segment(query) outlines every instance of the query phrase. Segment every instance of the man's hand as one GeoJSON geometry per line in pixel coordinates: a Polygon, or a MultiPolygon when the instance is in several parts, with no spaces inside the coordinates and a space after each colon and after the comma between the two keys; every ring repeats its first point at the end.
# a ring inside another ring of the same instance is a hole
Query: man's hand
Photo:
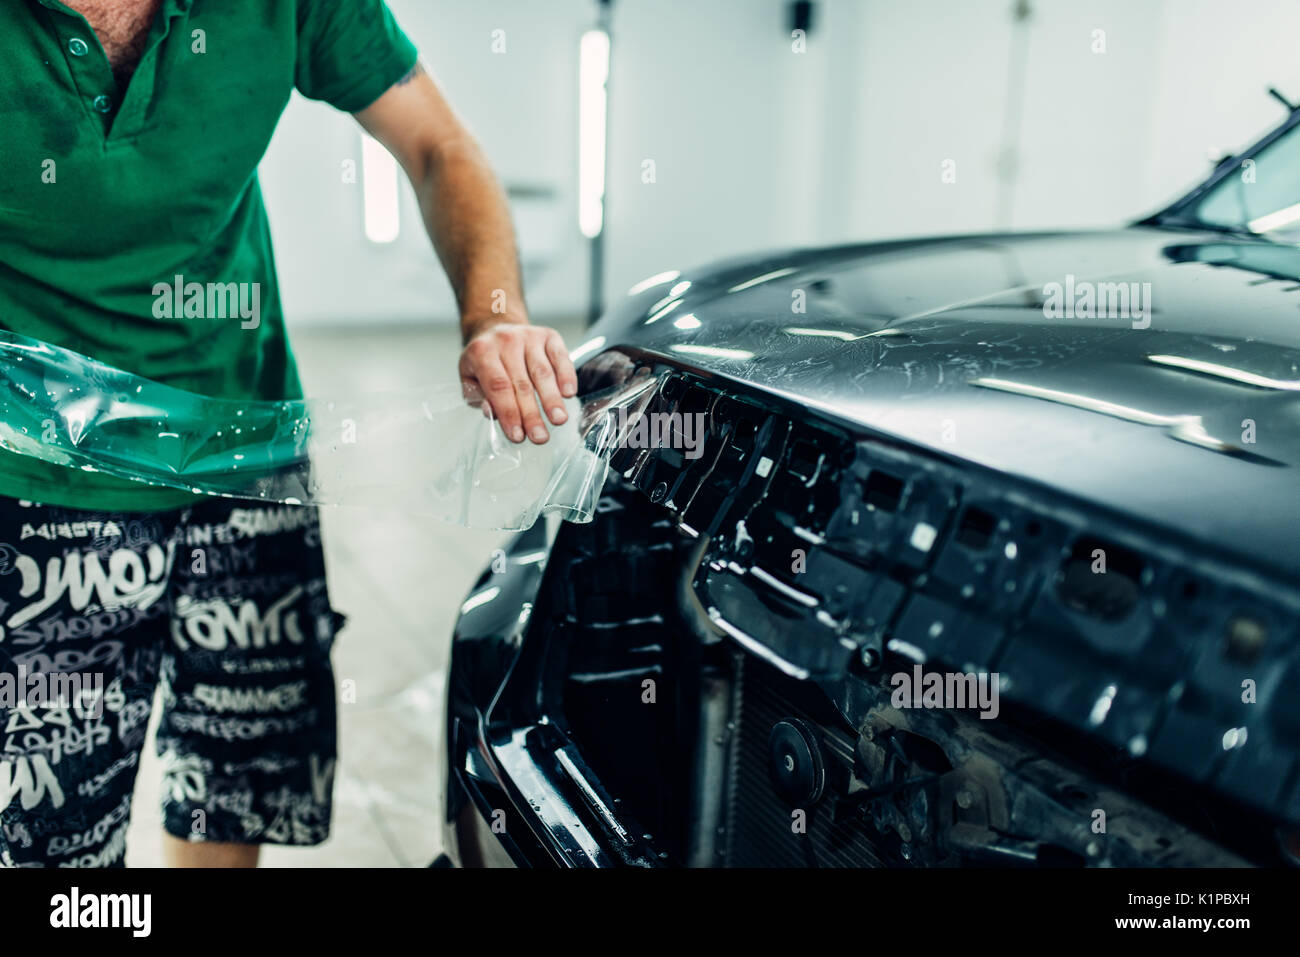
{"type": "Polygon", "coordinates": [[[501,320],[476,324],[468,320],[464,323],[469,338],[459,361],[459,373],[462,383],[477,383],[508,438],[521,443],[526,436],[537,445],[546,442],[549,435],[538,401],[552,424],[561,425],[568,419],[563,400],[577,394],[577,376],[561,336],[554,330],[517,321],[501,320]]]}

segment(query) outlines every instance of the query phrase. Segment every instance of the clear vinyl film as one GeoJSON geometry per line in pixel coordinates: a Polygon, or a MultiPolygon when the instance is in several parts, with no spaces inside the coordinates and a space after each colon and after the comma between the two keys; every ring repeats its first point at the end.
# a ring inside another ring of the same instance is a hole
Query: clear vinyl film
{"type": "Polygon", "coordinates": [[[481,397],[467,396],[460,386],[439,386],[334,399],[320,398],[271,402],[221,399],[191,393],[117,369],[70,350],[0,330],[0,448],[52,463],[193,493],[281,503],[395,508],[472,528],[512,530],[530,527],[542,514],[555,513],[570,521],[587,522],[593,518],[614,450],[655,393],[658,381],[649,375],[595,395],[566,401],[567,422],[550,428],[551,439],[542,445],[510,443],[481,397]]]}

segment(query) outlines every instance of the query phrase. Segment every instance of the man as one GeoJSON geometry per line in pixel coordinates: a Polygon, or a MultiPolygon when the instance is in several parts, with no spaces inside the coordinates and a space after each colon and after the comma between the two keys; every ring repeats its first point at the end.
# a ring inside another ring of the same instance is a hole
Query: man
{"type": "MultiPolygon", "coordinates": [[[[458,365],[462,380],[478,382],[510,439],[546,442],[546,422],[564,422],[563,398],[576,394],[576,376],[558,333],[528,324],[506,202],[478,147],[450,109],[382,0],[5,0],[0,12],[0,327],[93,356],[104,363],[196,393],[247,400],[294,398],[302,394],[280,311],[270,238],[255,170],[293,89],[349,113],[399,160],[418,194],[427,229],[457,296],[465,346],[458,365]],[[234,284],[259,290],[256,322],[155,312],[154,288],[179,276],[186,282],[234,284]]],[[[329,833],[336,705],[329,656],[337,619],[329,607],[315,510],[199,498],[0,452],[0,691],[18,689],[21,698],[0,696],[0,864],[120,865],[135,773],[156,686],[164,704],[157,741],[164,764],[165,854],[171,865],[255,865],[261,843],[315,844],[329,833]],[[26,695],[33,675],[85,679],[74,696],[26,695]]]]}

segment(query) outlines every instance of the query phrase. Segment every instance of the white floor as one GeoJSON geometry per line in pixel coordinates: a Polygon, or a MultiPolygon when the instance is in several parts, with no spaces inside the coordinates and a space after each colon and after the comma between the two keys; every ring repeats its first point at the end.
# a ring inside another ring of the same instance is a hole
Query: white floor
{"type": "MultiPolygon", "coordinates": [[[[319,847],[300,849],[269,847],[263,850],[263,866],[425,866],[440,852],[440,764],[443,673],[452,623],[461,600],[505,534],[453,527],[389,510],[352,508],[323,510],[324,539],[332,604],[350,619],[336,645],[334,661],[337,681],[355,681],[356,703],[340,703],[340,757],[336,779],[334,825],[331,839],[319,847]]],[[[454,329],[375,328],[296,334],[293,342],[308,395],[340,396],[406,388],[428,382],[453,383],[460,342],[454,329]]],[[[150,737],[137,781],[127,857],[129,866],[160,866],[159,769],[150,737]]],[[[581,327],[574,323],[561,327],[570,348],[577,344],[581,327]]]]}

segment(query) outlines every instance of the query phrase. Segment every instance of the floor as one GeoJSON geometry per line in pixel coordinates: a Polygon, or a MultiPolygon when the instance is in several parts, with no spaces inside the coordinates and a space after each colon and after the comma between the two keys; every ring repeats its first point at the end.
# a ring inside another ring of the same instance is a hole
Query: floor
{"type": "MultiPolygon", "coordinates": [[[[450,633],[459,603],[506,534],[460,528],[378,507],[374,508],[327,508],[321,513],[332,604],[350,619],[335,648],[336,679],[355,681],[355,703],[339,702],[340,754],[336,778],[333,835],[316,848],[264,848],[263,867],[425,867],[440,851],[440,755],[444,672],[450,633]]],[[[384,328],[298,332],[292,339],[309,396],[343,396],[416,387],[425,382],[453,383],[460,339],[451,328],[384,328]]],[[[127,857],[128,866],[161,866],[159,767],[153,752],[152,731],[137,781],[127,857]]],[[[579,324],[559,326],[571,348],[579,342],[579,324]]]]}

